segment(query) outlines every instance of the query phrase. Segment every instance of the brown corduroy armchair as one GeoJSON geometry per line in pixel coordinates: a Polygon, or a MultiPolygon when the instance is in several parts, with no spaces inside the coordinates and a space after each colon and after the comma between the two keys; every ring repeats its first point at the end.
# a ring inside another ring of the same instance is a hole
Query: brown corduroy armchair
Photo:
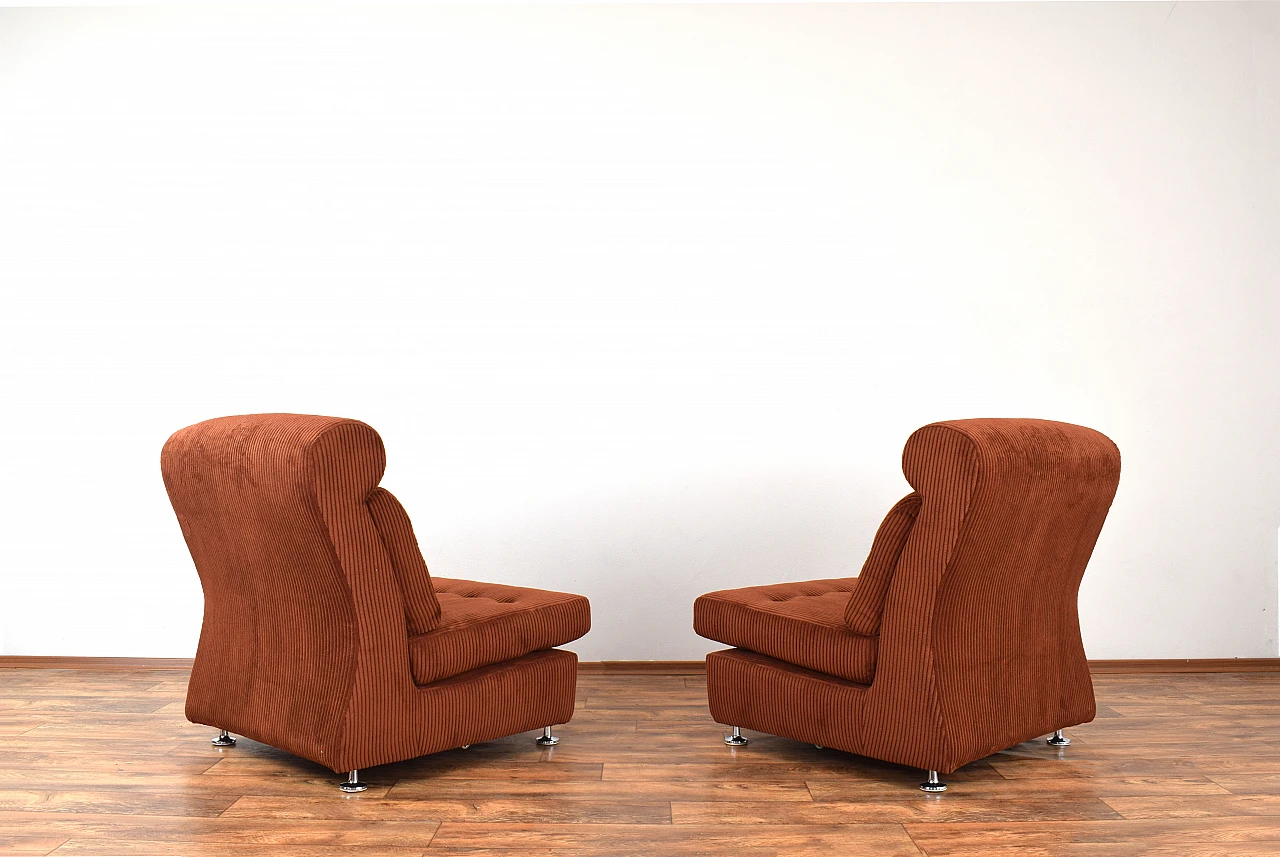
{"type": "Polygon", "coordinates": [[[178,431],[165,444],[161,459],[164,482],[205,591],[205,614],[186,702],[187,719],[222,730],[214,745],[232,746],[232,731],[348,774],[343,791],[363,791],[357,770],[541,728],[540,745],[556,743],[550,726],[570,721],[574,708],[577,658],[573,653],[553,648],[581,637],[590,629],[589,601],[581,596],[493,584],[430,578],[403,506],[378,484],[386,466],[382,441],[372,428],[356,420],[289,414],[262,414],[212,419],[178,431]]]}
{"type": "Polygon", "coordinates": [[[736,647],[707,656],[708,702],[714,719],[734,728],[726,743],[743,745],[742,727],[928,770],[925,791],[946,790],[938,775],[1048,732],[1051,745],[1067,745],[1061,729],[1092,720],[1096,708],[1077,615],[1078,587],[1118,485],[1121,462],[1117,448],[1105,435],[1077,425],[1033,419],[977,419],[935,423],[915,431],[903,451],[903,470],[914,491],[893,507],[880,527],[860,577],[751,587],[710,593],[695,601],[694,626],[699,635],[736,647]]]}

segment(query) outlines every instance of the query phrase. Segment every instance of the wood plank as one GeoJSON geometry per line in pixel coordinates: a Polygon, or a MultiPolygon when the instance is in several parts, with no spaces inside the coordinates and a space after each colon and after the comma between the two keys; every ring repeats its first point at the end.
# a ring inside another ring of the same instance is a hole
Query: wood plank
{"type": "MultiPolygon", "coordinates": [[[[1071,799],[1125,796],[1188,795],[1219,795],[1232,793],[1229,789],[1205,776],[1181,777],[1066,777],[1037,781],[1030,791],[1026,781],[997,778],[970,779],[958,782],[953,775],[945,775],[942,780],[957,784],[956,795],[963,795],[963,799],[980,799],[1018,800],[1033,795],[1038,799],[1071,799]]],[[[902,780],[840,779],[825,780],[815,779],[808,782],[808,789],[815,802],[838,802],[883,799],[919,795],[917,783],[902,780]]]]}
{"type": "MultiPolygon", "coordinates": [[[[875,783],[898,781],[918,787],[920,771],[907,767],[851,755],[818,751],[809,761],[779,761],[767,754],[758,754],[752,759],[739,758],[711,763],[636,764],[628,763],[609,763],[604,766],[602,778],[606,780],[641,781],[692,781],[709,780],[719,782],[741,781],[746,782],[799,780],[808,782],[819,779],[865,779],[875,783]]],[[[948,775],[948,782],[966,782],[981,779],[1001,779],[1000,775],[986,762],[976,762],[948,775]]]]}
{"type": "Polygon", "coordinates": [[[1021,821],[1035,823],[1058,820],[1112,819],[1123,817],[1099,798],[1070,798],[1007,800],[962,797],[958,794],[928,795],[918,791],[912,799],[835,803],[671,802],[671,815],[673,824],[755,825],[799,824],[812,825],[897,822],[1021,821]]]}
{"type": "Polygon", "coordinates": [[[4,754],[0,772],[0,777],[7,771],[22,771],[31,773],[50,770],[99,771],[112,771],[126,773],[202,773],[221,761],[215,754],[216,748],[208,748],[214,752],[204,757],[163,755],[132,755],[124,753],[100,753],[90,754],[67,751],[57,752],[63,745],[50,741],[34,751],[11,751],[4,754]]]}
{"type": "MultiPolygon", "coordinates": [[[[557,761],[553,764],[534,758],[522,760],[487,759],[467,755],[466,751],[452,751],[405,762],[367,769],[362,774],[372,780],[395,782],[403,778],[437,778],[488,779],[552,783],[556,782],[600,780],[603,766],[597,763],[580,764],[557,761]]],[[[217,779],[225,776],[248,777],[278,777],[294,779],[300,777],[320,777],[333,778],[335,774],[322,766],[299,759],[276,760],[246,757],[227,757],[206,771],[205,776],[217,779]]]]}
{"type": "MultiPolygon", "coordinates": [[[[183,857],[261,857],[265,853],[287,857],[423,857],[428,852],[421,847],[351,846],[300,845],[292,844],[285,846],[273,844],[268,848],[255,844],[199,843],[184,843],[182,847],[183,857]]],[[[100,840],[74,838],[50,853],[57,855],[88,855],[95,857],[150,855],[168,854],[174,850],[171,842],[140,840],[100,840]]]]}
{"type": "MultiPolygon", "coordinates": [[[[333,795],[340,778],[337,774],[307,778],[273,775],[204,778],[197,774],[152,774],[124,771],[33,770],[14,772],[0,771],[0,788],[18,789],[23,788],[53,791],[81,790],[132,791],[147,794],[183,794],[197,796],[239,796],[248,794],[293,796],[314,795],[333,795]]],[[[381,797],[386,795],[394,781],[370,784],[366,795],[381,797]]]]}
{"type": "Polygon", "coordinates": [[[1208,775],[1210,780],[1223,787],[1231,793],[1244,795],[1253,794],[1261,794],[1280,795],[1280,772],[1268,773],[1246,773],[1230,772],[1222,773],[1216,772],[1208,775]]]}
{"type": "Polygon", "coordinates": [[[87,718],[83,721],[69,721],[47,722],[19,733],[29,739],[74,738],[83,737],[89,729],[104,747],[114,743],[117,739],[152,740],[159,738],[184,741],[192,735],[203,735],[207,740],[218,733],[215,729],[197,724],[176,724],[166,721],[154,724],[143,721],[136,715],[126,715],[132,719],[132,723],[105,723],[99,718],[87,718]]]}
{"type": "MultiPolygon", "coordinates": [[[[45,739],[25,732],[19,735],[0,737],[0,758],[16,753],[61,753],[82,756],[95,754],[120,758],[127,756],[163,756],[185,746],[199,747],[202,751],[207,752],[209,739],[203,735],[190,738],[121,738],[105,741],[92,737],[71,738],[63,736],[45,739]]],[[[86,734],[91,734],[91,730],[86,730],[86,734]]]]}
{"type": "Polygon", "coordinates": [[[264,846],[289,845],[353,846],[378,845],[406,848],[426,848],[438,826],[434,821],[415,821],[319,820],[179,817],[78,813],[39,813],[0,811],[0,837],[20,835],[63,835],[70,839],[109,841],[127,840],[166,843],[168,847],[149,853],[165,853],[178,844],[184,851],[189,844],[234,844],[264,846]]]}
{"type": "Polygon", "coordinates": [[[67,841],[66,837],[32,836],[0,836],[0,855],[46,855],[67,841]]]}
{"type": "Polygon", "coordinates": [[[332,797],[274,797],[244,796],[223,814],[225,818],[315,819],[348,819],[406,821],[418,820],[483,822],[493,824],[620,824],[665,825],[671,822],[670,803],[665,801],[564,799],[552,793],[545,793],[537,799],[483,799],[449,800],[396,798],[383,800],[367,799],[362,794],[346,800],[336,800],[332,797]]]}
{"type": "Polygon", "coordinates": [[[25,698],[0,697],[0,711],[19,712],[26,715],[45,712],[86,711],[115,711],[145,714],[154,712],[169,702],[162,698],[141,698],[129,695],[115,697],[107,696],[46,696],[34,695],[25,698]]]}
{"type": "Polygon", "coordinates": [[[1220,795],[1191,797],[1181,796],[1149,796],[1109,797],[1101,799],[1127,819],[1186,818],[1258,816],[1280,816],[1280,795],[1270,794],[1231,795],[1220,795]]]}
{"type": "MultiPolygon", "coordinates": [[[[735,800],[812,802],[810,790],[803,781],[781,782],[757,781],[700,781],[622,781],[562,782],[555,785],[553,794],[557,800],[586,799],[590,800],[647,801],[696,800],[701,801],[735,800]]],[[[396,799],[430,800],[523,799],[535,800],[548,794],[546,782],[531,781],[450,779],[441,778],[417,779],[401,779],[390,789],[389,796],[396,799]]],[[[1226,789],[1209,782],[1215,793],[1228,793],[1226,789]]]]}
{"type": "Polygon", "coordinates": [[[1202,843],[1217,843],[1241,846],[1250,843],[1260,843],[1280,854],[1280,827],[1271,818],[1245,817],[1241,818],[1222,818],[1046,822],[1035,824],[1009,823],[969,823],[909,824],[905,827],[916,843],[931,857],[958,854],[979,854],[984,849],[1008,848],[1021,849],[1023,853],[1041,854],[1067,843],[1095,847],[1118,845],[1143,849],[1159,846],[1186,848],[1193,845],[1197,854],[1202,843]]]}
{"type": "Polygon", "coordinates": [[[601,854],[639,854],[686,855],[721,853],[733,855],[759,853],[759,848],[788,855],[882,855],[888,857],[917,857],[921,854],[900,824],[843,824],[819,826],[746,826],[558,825],[503,825],[498,831],[488,824],[443,823],[428,851],[432,856],[443,849],[492,849],[498,837],[507,853],[540,853],[548,849],[590,851],[601,854]]]}
{"type": "Polygon", "coordinates": [[[1117,754],[1114,758],[1082,760],[1072,758],[1035,760],[1028,759],[992,760],[991,765],[1000,775],[1012,779],[1031,779],[1069,777],[1106,777],[1212,776],[1216,773],[1238,772],[1280,773],[1280,759],[1274,755],[1215,757],[1172,754],[1164,757],[1126,756],[1117,754]]]}
{"type": "Polygon", "coordinates": [[[71,791],[59,790],[0,788],[0,811],[79,813],[102,813],[138,815],[203,816],[209,817],[221,815],[239,799],[240,795],[190,793],[184,790],[142,791],[135,789],[108,790],[104,789],[71,791]]]}

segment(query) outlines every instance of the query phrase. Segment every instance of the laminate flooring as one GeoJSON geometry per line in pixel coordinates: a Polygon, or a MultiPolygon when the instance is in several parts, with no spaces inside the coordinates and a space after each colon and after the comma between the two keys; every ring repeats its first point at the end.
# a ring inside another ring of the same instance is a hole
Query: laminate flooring
{"type": "Polygon", "coordinates": [[[343,796],[332,771],[247,739],[224,751],[209,745],[215,730],[188,723],[182,714],[187,672],[0,669],[0,854],[117,855],[548,855],[854,855],[952,857],[963,855],[1177,855],[1181,857],[1280,855],[1280,673],[1096,675],[1098,718],[1066,732],[1074,744],[1060,752],[1035,739],[945,776],[951,790],[939,796],[918,791],[923,772],[748,731],[749,747],[728,748],[706,709],[703,676],[583,672],[573,722],[557,728],[559,747],[538,749],[530,733],[361,772],[369,791],[343,796]]]}

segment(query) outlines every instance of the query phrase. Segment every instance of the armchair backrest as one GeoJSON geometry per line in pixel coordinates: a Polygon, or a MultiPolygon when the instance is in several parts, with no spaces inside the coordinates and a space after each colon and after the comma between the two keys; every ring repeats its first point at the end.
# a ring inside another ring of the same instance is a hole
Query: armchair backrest
{"type": "Polygon", "coordinates": [[[892,711],[905,735],[932,734],[958,757],[975,758],[1060,727],[1093,719],[1094,699],[1079,629],[1077,602],[1079,585],[1118,485],[1121,458],[1115,445],[1103,434],[1077,425],[1033,419],[979,419],[934,423],[914,432],[903,452],[903,471],[922,503],[896,567],[885,603],[872,704],[892,711]]]}
{"type": "Polygon", "coordinates": [[[176,432],[164,446],[161,459],[164,482],[206,593],[204,620],[188,693],[187,714],[194,721],[228,728],[312,759],[333,759],[345,742],[348,723],[359,714],[383,717],[372,729],[366,716],[354,741],[378,741],[378,728],[396,729],[393,698],[412,689],[407,651],[406,604],[392,552],[409,556],[404,537],[407,515],[394,533],[380,534],[369,501],[395,526],[398,504],[375,492],[386,465],[382,440],[369,425],[350,419],[288,414],[261,414],[211,419],[176,432]]]}

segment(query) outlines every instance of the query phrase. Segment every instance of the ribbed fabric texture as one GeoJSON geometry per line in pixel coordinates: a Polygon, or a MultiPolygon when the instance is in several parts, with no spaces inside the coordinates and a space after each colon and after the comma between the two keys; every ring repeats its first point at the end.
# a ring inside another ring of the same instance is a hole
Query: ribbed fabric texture
{"type": "Polygon", "coordinates": [[[858,584],[848,602],[844,621],[853,632],[869,636],[878,635],[885,601],[893,575],[921,506],[921,496],[913,492],[902,499],[892,508],[878,529],[869,554],[857,579],[858,584]]]}
{"type": "Polygon", "coordinates": [[[411,668],[415,681],[423,685],[532,652],[568,643],[581,637],[590,629],[590,606],[587,598],[576,595],[496,584],[440,578],[434,578],[434,584],[442,610],[439,625],[429,633],[409,638],[411,668]]]}
{"type": "Polygon", "coordinates": [[[390,557],[404,600],[408,633],[412,635],[424,634],[439,626],[441,610],[426,564],[422,557],[410,518],[400,502],[387,490],[379,487],[370,494],[367,504],[376,528],[390,557]]]}
{"type": "Polygon", "coordinates": [[[944,772],[1036,736],[1093,719],[1096,709],[1079,629],[1076,602],[1080,581],[1119,483],[1120,457],[1114,443],[1097,431],[1069,424],[1031,419],[984,419],[936,423],[916,431],[907,442],[903,457],[904,474],[922,501],[890,581],[882,615],[875,673],[865,688],[786,660],[738,650],[708,655],[708,693],[713,714],[723,722],[814,742],[881,759],[944,772]]]}
{"type": "Polygon", "coordinates": [[[847,681],[822,672],[809,670],[749,651],[735,649],[707,655],[707,687],[717,689],[709,694],[710,712],[717,722],[753,729],[827,747],[842,748],[856,739],[850,724],[850,712],[863,705],[868,689],[865,684],[847,681]],[[735,692],[725,692],[724,688],[734,688],[735,692]]]}
{"type": "Polygon", "coordinates": [[[205,591],[205,615],[187,697],[188,719],[235,732],[344,772],[567,721],[573,712],[577,657],[558,650],[536,652],[422,687],[415,685],[410,667],[407,607],[392,551],[404,558],[413,533],[406,519],[380,533],[369,502],[386,512],[385,499],[374,496],[385,466],[384,448],[375,430],[358,421],[305,415],[263,414],[213,419],[176,432],[166,443],[161,458],[164,481],[205,591]]]}
{"type": "Polygon", "coordinates": [[[856,682],[869,683],[874,675],[878,638],[854,633],[846,626],[845,615],[850,596],[860,585],[858,577],[750,587],[709,593],[698,598],[694,605],[694,629],[700,636],[783,660],[793,664],[856,682]]]}

